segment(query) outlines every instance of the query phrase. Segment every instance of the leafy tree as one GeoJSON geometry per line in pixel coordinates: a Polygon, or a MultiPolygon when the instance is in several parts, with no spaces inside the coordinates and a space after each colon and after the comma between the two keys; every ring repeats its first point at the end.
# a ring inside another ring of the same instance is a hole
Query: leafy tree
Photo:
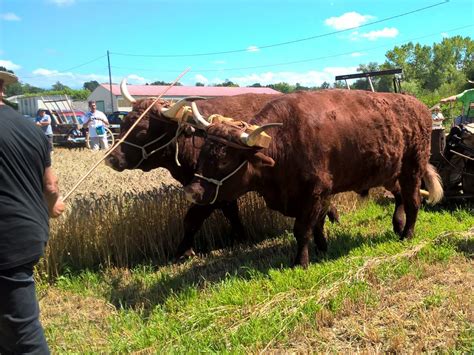
{"type": "Polygon", "coordinates": [[[63,84],[58,81],[52,86],[52,90],[55,91],[61,91],[67,89],[69,89],[69,87],[63,84]]]}
{"type": "MultiPolygon", "coordinates": [[[[170,82],[160,81],[155,81],[150,84],[151,85],[168,86],[172,84],[170,82]]],[[[173,85],[175,86],[182,86],[182,84],[178,82],[173,85]]]]}
{"type": "Polygon", "coordinates": [[[324,81],[319,88],[322,89],[328,89],[330,88],[330,84],[328,82],[324,81]]]}
{"type": "Polygon", "coordinates": [[[224,83],[216,84],[213,86],[220,87],[239,87],[239,85],[235,83],[234,83],[228,79],[225,79],[224,83]]]}
{"type": "Polygon", "coordinates": [[[281,83],[271,84],[267,86],[282,93],[289,93],[294,91],[295,89],[295,87],[285,82],[279,82],[281,83]]]}
{"type": "Polygon", "coordinates": [[[263,86],[259,83],[255,83],[249,86],[250,87],[259,87],[259,88],[263,86]]]}
{"type": "Polygon", "coordinates": [[[83,85],[83,89],[88,90],[91,92],[95,90],[100,84],[96,81],[94,79],[93,81],[89,81],[84,83],[83,85]]]}
{"type": "Polygon", "coordinates": [[[196,82],[195,86],[199,87],[203,87],[206,85],[204,83],[200,82],[196,82]]]}

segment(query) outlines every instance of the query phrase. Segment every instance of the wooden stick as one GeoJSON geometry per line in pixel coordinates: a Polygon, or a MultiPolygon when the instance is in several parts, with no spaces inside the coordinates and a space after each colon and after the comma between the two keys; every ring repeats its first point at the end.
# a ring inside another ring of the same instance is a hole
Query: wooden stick
{"type": "Polygon", "coordinates": [[[103,160],[104,160],[124,141],[135,127],[148,112],[162,96],[178,82],[180,78],[186,74],[191,68],[187,68],[158,96],[146,110],[142,113],[136,121],[125,134],[117,143],[114,147],[107,152],[103,157],[92,166],[89,170],[73,187],[63,198],[63,201],[66,201],[68,198],[77,188],[103,160]]]}

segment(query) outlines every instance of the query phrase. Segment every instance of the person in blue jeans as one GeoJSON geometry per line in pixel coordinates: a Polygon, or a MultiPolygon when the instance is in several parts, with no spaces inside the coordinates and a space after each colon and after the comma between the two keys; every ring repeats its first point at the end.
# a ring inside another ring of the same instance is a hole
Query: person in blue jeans
{"type": "Polygon", "coordinates": [[[51,152],[52,150],[53,152],[53,133],[51,125],[51,116],[47,115],[44,109],[39,109],[35,120],[37,126],[41,127],[48,140],[51,152]]]}
{"type": "Polygon", "coordinates": [[[3,103],[3,93],[6,85],[17,82],[16,76],[8,72],[0,71],[0,354],[49,354],[49,350],[39,318],[39,307],[36,295],[33,268],[43,254],[49,234],[49,217],[57,217],[66,209],[60,197],[57,180],[51,166],[49,143],[44,133],[30,121],[26,120],[17,112],[3,103]]]}

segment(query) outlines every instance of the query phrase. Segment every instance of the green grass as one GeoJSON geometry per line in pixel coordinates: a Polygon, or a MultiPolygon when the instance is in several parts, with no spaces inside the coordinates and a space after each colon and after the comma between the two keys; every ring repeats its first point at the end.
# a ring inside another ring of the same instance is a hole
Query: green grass
{"type": "MultiPolygon", "coordinates": [[[[284,235],[275,240],[265,241],[255,246],[243,246],[230,250],[218,251],[180,265],[171,265],[159,268],[147,265],[131,269],[108,269],[100,271],[68,272],[59,277],[53,285],[40,284],[39,291],[45,300],[54,297],[48,293],[53,290],[66,298],[60,304],[67,304],[67,294],[91,300],[100,300],[103,309],[95,309],[101,313],[98,319],[89,319],[87,303],[76,311],[85,313],[78,321],[67,316],[75,307],[66,308],[60,316],[45,316],[44,322],[49,343],[53,352],[127,352],[143,350],[166,352],[202,352],[245,353],[271,349],[297,349],[296,345],[315,341],[324,335],[319,331],[324,324],[354,316],[353,309],[378,311],[386,296],[384,289],[404,278],[423,281],[428,277],[430,268],[440,265],[450,265],[472,257],[472,244],[460,233],[474,227],[474,217],[470,206],[463,208],[420,210],[416,235],[412,240],[400,242],[391,229],[392,204],[379,204],[369,201],[356,212],[342,216],[340,225],[327,225],[326,230],[329,240],[329,252],[324,257],[316,256],[312,248],[312,262],[307,270],[289,267],[295,252],[295,245],[292,235],[284,235]],[[447,231],[453,233],[439,237],[447,231]]],[[[421,308],[437,310],[450,300],[449,293],[440,287],[435,287],[428,295],[417,301],[421,308]]],[[[464,318],[458,320],[461,328],[456,345],[447,345],[441,351],[464,350],[472,345],[472,325],[464,318]]],[[[375,329],[386,342],[410,341],[409,336],[397,338],[394,332],[375,329]]],[[[325,350],[336,351],[342,350],[327,343],[325,350]]]]}

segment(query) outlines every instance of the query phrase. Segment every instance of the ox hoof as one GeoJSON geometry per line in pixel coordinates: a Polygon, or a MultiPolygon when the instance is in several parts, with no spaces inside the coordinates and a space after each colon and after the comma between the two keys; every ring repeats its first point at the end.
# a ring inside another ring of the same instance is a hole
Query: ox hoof
{"type": "Polygon", "coordinates": [[[182,262],[190,259],[195,257],[196,255],[196,254],[192,248],[191,248],[182,253],[178,253],[176,256],[176,262],[182,262]]]}

